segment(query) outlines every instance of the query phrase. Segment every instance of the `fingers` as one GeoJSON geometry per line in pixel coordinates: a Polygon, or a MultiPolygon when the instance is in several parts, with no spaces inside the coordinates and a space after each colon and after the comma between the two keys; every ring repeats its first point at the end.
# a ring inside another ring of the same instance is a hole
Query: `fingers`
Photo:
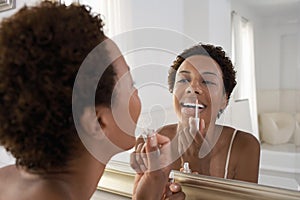
{"type": "Polygon", "coordinates": [[[198,120],[192,117],[189,118],[189,123],[188,127],[184,127],[180,129],[179,128],[180,133],[178,137],[179,140],[183,147],[188,148],[192,143],[194,140],[197,144],[201,144],[204,138],[202,133],[204,133],[205,124],[203,118],[201,121],[200,129],[202,132],[201,131],[200,132],[197,128],[197,123],[200,123],[198,120]]]}
{"type": "Polygon", "coordinates": [[[133,152],[130,156],[130,163],[132,168],[138,173],[144,173],[147,169],[148,167],[147,162],[148,164],[147,157],[145,150],[146,145],[145,143],[141,143],[137,145],[136,148],[135,152],[133,152]]]}
{"type": "Polygon", "coordinates": [[[184,153],[195,141],[198,146],[202,145],[201,144],[202,138],[201,135],[200,137],[197,131],[195,131],[191,132],[189,127],[188,127],[181,129],[181,131],[178,135],[178,148],[180,155],[184,154],[184,153]]]}
{"type": "Polygon", "coordinates": [[[130,154],[130,166],[138,173],[142,173],[141,169],[140,169],[139,165],[136,161],[136,155],[135,154],[137,153],[134,152],[130,154]]]}
{"type": "Polygon", "coordinates": [[[183,191],[182,193],[182,189],[180,185],[181,184],[176,183],[172,183],[172,185],[171,183],[167,189],[165,197],[166,200],[181,200],[185,199],[185,195],[183,191]]]}
{"type": "Polygon", "coordinates": [[[189,131],[194,137],[195,141],[199,144],[201,144],[204,139],[205,136],[204,133],[205,124],[203,119],[200,120],[200,121],[192,117],[190,117],[189,120],[189,131]],[[197,129],[197,123],[200,123],[200,130],[197,129]]]}
{"type": "Polygon", "coordinates": [[[145,143],[144,140],[143,136],[141,135],[136,139],[135,150],[140,143],[145,143]]]}
{"type": "Polygon", "coordinates": [[[200,124],[200,132],[205,139],[206,134],[205,129],[205,123],[204,119],[201,119],[200,124]]]}
{"type": "Polygon", "coordinates": [[[171,157],[170,141],[167,137],[154,133],[149,135],[147,141],[146,150],[148,162],[148,168],[151,170],[157,170],[165,167],[169,165],[170,163],[169,161],[171,157]]]}
{"type": "Polygon", "coordinates": [[[136,155],[135,153],[136,160],[139,165],[142,172],[145,172],[147,169],[147,157],[145,151],[145,144],[140,143],[137,147],[136,153],[137,151],[136,155]]]}
{"type": "Polygon", "coordinates": [[[145,196],[148,199],[161,199],[167,190],[166,185],[168,181],[168,176],[170,172],[170,167],[168,166],[172,163],[167,160],[171,157],[170,139],[166,137],[157,134],[154,132],[147,136],[146,143],[136,146],[136,152],[131,155],[131,161],[133,168],[138,170],[143,171],[143,167],[141,167],[142,164],[147,165],[147,172],[143,173],[137,175],[135,180],[134,187],[133,199],[146,199],[145,196]],[[146,155],[146,157],[140,156],[142,155],[146,155]]]}
{"type": "Polygon", "coordinates": [[[177,183],[174,183],[170,184],[169,188],[171,192],[176,193],[181,191],[181,186],[177,183]]]}
{"type": "Polygon", "coordinates": [[[171,160],[171,154],[170,141],[167,137],[157,134],[154,132],[147,137],[146,143],[138,143],[140,144],[136,145],[136,149],[135,152],[130,155],[130,163],[132,168],[138,173],[143,173],[147,170],[151,171],[160,169],[165,168],[172,163],[168,160],[171,160]]]}
{"type": "Polygon", "coordinates": [[[185,198],[185,193],[181,191],[181,192],[176,193],[171,195],[171,196],[165,198],[165,200],[184,200],[185,198]]]}
{"type": "Polygon", "coordinates": [[[165,189],[164,198],[162,199],[164,199],[172,195],[173,194],[169,187],[171,184],[172,183],[168,182],[165,187],[165,189]]]}
{"type": "Polygon", "coordinates": [[[160,149],[164,149],[164,147],[169,145],[170,143],[170,139],[168,137],[158,134],[155,133],[155,132],[148,137],[149,138],[150,136],[149,144],[147,139],[147,143],[151,146],[150,147],[148,150],[152,148],[157,149],[159,147],[160,149]]]}
{"type": "Polygon", "coordinates": [[[188,123],[189,121],[189,131],[192,133],[196,133],[196,132],[200,130],[198,129],[199,125],[200,121],[199,123],[199,118],[190,117],[188,123]]]}

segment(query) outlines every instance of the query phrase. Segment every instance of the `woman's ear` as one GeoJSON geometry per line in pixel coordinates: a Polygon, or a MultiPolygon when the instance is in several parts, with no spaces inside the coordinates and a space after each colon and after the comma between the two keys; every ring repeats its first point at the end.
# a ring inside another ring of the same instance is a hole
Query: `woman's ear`
{"type": "Polygon", "coordinates": [[[225,110],[226,106],[227,108],[228,102],[228,97],[226,93],[225,95],[224,93],[223,98],[221,105],[221,109],[224,110],[225,110]]]}
{"type": "Polygon", "coordinates": [[[81,117],[81,125],[86,133],[95,139],[100,140],[104,138],[105,136],[105,130],[107,129],[109,121],[108,119],[111,113],[109,108],[108,107],[100,106],[94,107],[90,106],[85,108],[81,117]]]}

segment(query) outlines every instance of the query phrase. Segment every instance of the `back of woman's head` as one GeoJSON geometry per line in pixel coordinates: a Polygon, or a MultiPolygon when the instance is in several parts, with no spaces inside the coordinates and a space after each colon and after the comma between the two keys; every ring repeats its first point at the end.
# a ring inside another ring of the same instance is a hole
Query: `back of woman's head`
{"type": "MultiPolygon", "coordinates": [[[[82,62],[91,50],[105,39],[102,29],[103,24],[99,15],[92,15],[88,7],[72,5],[67,7],[56,3],[44,2],[34,7],[24,7],[13,16],[2,21],[0,29],[0,101],[1,105],[0,114],[0,143],[15,156],[17,164],[30,170],[51,171],[51,169],[63,167],[72,157],[80,141],[77,135],[72,114],[72,91],[76,75],[82,62]]],[[[113,69],[109,68],[106,72],[105,81],[110,84],[102,84],[97,91],[105,94],[97,96],[107,96],[111,95],[114,79],[113,69]]],[[[110,105],[110,98],[99,99],[96,104],[110,105]]],[[[107,55],[98,55],[104,57],[107,55]]]]}

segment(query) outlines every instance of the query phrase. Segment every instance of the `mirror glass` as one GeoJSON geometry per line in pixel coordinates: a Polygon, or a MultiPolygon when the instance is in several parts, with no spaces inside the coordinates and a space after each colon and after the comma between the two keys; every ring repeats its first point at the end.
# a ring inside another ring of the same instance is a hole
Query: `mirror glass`
{"type": "Polygon", "coordinates": [[[240,9],[244,16],[252,20],[254,27],[256,84],[257,92],[257,107],[259,132],[261,143],[260,184],[268,185],[295,190],[299,190],[300,177],[299,136],[300,88],[300,1],[295,0],[279,1],[252,1],[244,0],[239,2],[245,6],[240,9]]]}
{"type": "MultiPolygon", "coordinates": [[[[100,9],[104,15],[107,25],[107,34],[114,39],[123,49],[127,60],[132,70],[143,104],[143,108],[136,135],[139,135],[143,128],[158,128],[165,124],[178,122],[172,107],[172,98],[168,91],[167,82],[167,76],[168,68],[178,53],[184,49],[190,47],[192,43],[203,42],[221,45],[232,58],[233,56],[231,22],[231,12],[233,11],[252,24],[253,31],[255,74],[255,86],[256,112],[255,116],[249,110],[251,99],[235,104],[234,109],[229,107],[220,123],[227,123],[241,129],[247,130],[255,135],[261,143],[261,156],[259,180],[259,184],[295,190],[299,190],[300,172],[299,143],[299,120],[300,104],[300,53],[300,0],[294,0],[254,0],[210,1],[206,0],[198,1],[168,1],[127,1],[105,2],[100,9]],[[134,51],[127,51],[130,45],[137,45],[139,39],[137,35],[128,36],[127,41],[118,41],[121,33],[128,32],[146,27],[159,28],[161,35],[144,33],[152,48],[139,49],[134,51]],[[276,118],[277,132],[270,131],[268,123],[276,118]],[[282,133],[287,138],[278,138],[282,133]],[[173,42],[168,42],[167,38],[172,38],[173,42]],[[111,12],[116,8],[120,12],[111,12]],[[255,117],[257,126],[253,126],[255,117]],[[268,134],[275,134],[274,139],[268,134]],[[109,24],[119,24],[119,26],[113,26],[109,24]],[[160,46],[164,41],[166,46],[160,46]],[[287,117],[291,122],[286,122],[287,117]]],[[[128,152],[116,156],[114,160],[128,161],[128,152]]],[[[233,103],[240,98],[233,98],[233,103]]]]}

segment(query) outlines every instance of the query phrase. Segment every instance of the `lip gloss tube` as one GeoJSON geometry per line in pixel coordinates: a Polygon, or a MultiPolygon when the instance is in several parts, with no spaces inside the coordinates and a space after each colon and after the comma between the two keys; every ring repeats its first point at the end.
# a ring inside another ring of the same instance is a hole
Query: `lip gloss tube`
{"type": "Polygon", "coordinates": [[[151,137],[154,133],[155,131],[152,129],[146,128],[148,129],[144,129],[142,135],[144,142],[147,142],[148,137],[151,137]]]}
{"type": "Polygon", "coordinates": [[[198,108],[199,110],[198,103],[198,98],[196,101],[195,111],[195,115],[196,127],[199,132],[199,126],[200,120],[198,116],[198,108]]]}
{"type": "Polygon", "coordinates": [[[186,173],[191,173],[191,169],[189,167],[189,163],[188,162],[184,162],[183,169],[183,171],[181,172],[186,173]]]}
{"type": "Polygon", "coordinates": [[[169,174],[169,181],[170,183],[174,183],[175,182],[174,173],[172,170],[169,174]]]}
{"type": "Polygon", "coordinates": [[[150,146],[152,147],[156,147],[157,145],[156,156],[159,157],[160,155],[160,150],[157,143],[156,133],[154,129],[147,129],[144,131],[143,138],[145,143],[148,141],[146,140],[150,140],[150,146]]]}

